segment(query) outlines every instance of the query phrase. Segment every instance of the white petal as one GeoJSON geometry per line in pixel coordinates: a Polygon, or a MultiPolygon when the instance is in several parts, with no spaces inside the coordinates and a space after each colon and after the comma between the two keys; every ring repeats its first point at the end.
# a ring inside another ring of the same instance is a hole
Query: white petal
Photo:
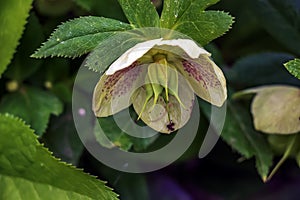
{"type": "Polygon", "coordinates": [[[198,58],[201,54],[205,54],[209,56],[211,54],[204,49],[198,46],[193,40],[185,39],[183,39],[163,40],[163,38],[159,38],[161,39],[148,40],[150,41],[143,42],[136,45],[128,50],[111,65],[106,72],[106,75],[111,75],[115,73],[117,71],[125,68],[129,66],[134,62],[140,58],[155,46],[167,45],[172,46],[177,46],[187,53],[188,56],[192,58],[198,58]]]}
{"type": "Polygon", "coordinates": [[[204,49],[198,46],[193,40],[185,39],[174,39],[172,40],[164,40],[160,41],[157,45],[164,45],[177,46],[179,47],[187,53],[188,55],[189,56],[194,59],[194,58],[198,58],[201,54],[205,54],[209,56],[212,55],[204,49]]]}
{"type": "Polygon", "coordinates": [[[156,45],[163,39],[161,38],[159,39],[151,40],[144,42],[140,43],[129,49],[120,57],[110,66],[106,72],[106,75],[111,75],[115,73],[117,71],[125,68],[129,66],[133,63],[138,59],[140,58],[151,49],[156,45]]]}

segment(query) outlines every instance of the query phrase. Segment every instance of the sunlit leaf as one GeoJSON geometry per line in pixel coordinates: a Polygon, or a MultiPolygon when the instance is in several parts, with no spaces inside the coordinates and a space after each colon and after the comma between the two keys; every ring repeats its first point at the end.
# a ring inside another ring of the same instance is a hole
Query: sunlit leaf
{"type": "Polygon", "coordinates": [[[118,196],[105,186],[103,182],[78,170],[71,166],[61,162],[52,156],[50,152],[39,143],[33,131],[21,120],[8,115],[0,115],[0,184],[1,188],[0,199],[15,199],[26,200],[30,199],[34,200],[43,199],[68,199],[72,200],[83,199],[91,199],[116,200],[118,196]]]}
{"type": "Polygon", "coordinates": [[[21,36],[26,22],[26,19],[29,15],[29,11],[31,7],[32,0],[13,0],[9,1],[5,0],[0,1],[0,42],[1,46],[0,51],[0,77],[10,62],[12,58],[21,36]]]}
{"type": "Polygon", "coordinates": [[[75,57],[82,55],[92,50],[98,46],[104,40],[118,32],[127,30],[132,29],[130,25],[117,20],[100,17],[94,17],[91,16],[87,17],[81,17],[67,22],[62,24],[54,31],[49,39],[43,44],[41,48],[36,51],[31,57],[39,58],[48,57],[48,56],[75,57]]]}
{"type": "Polygon", "coordinates": [[[295,59],[293,60],[288,62],[284,64],[284,65],[291,74],[292,74],[299,79],[300,79],[300,59],[295,59]]]}
{"type": "Polygon", "coordinates": [[[190,0],[182,1],[184,0],[172,1],[168,0],[164,2],[164,6],[161,19],[161,27],[166,28],[173,29],[183,33],[189,36],[202,45],[206,45],[211,41],[222,35],[229,30],[233,22],[233,18],[229,14],[219,11],[203,11],[209,6],[215,4],[219,0],[190,0]]]}
{"type": "Polygon", "coordinates": [[[150,0],[118,0],[128,20],[131,24],[137,28],[146,27],[159,27],[159,17],[154,6],[150,0]]]}
{"type": "Polygon", "coordinates": [[[18,81],[22,81],[30,76],[40,67],[44,60],[39,60],[29,57],[35,49],[38,48],[41,43],[44,39],[44,36],[41,24],[40,24],[36,15],[32,13],[28,20],[23,36],[20,41],[20,45],[18,46],[17,51],[12,61],[4,75],[4,76],[18,81]]]}

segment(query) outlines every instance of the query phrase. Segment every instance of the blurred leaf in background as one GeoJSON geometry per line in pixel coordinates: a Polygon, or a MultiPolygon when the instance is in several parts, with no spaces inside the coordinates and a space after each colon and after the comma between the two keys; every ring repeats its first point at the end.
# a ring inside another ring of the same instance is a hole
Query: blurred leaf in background
{"type": "Polygon", "coordinates": [[[61,102],[57,97],[50,93],[37,88],[31,87],[22,87],[19,91],[9,94],[2,98],[0,105],[0,113],[7,113],[12,114],[21,118],[25,120],[36,132],[40,137],[44,133],[47,127],[49,119],[51,114],[58,115],[63,111],[63,106],[61,102]]]}
{"type": "Polygon", "coordinates": [[[0,2],[0,42],[1,46],[0,51],[0,77],[10,62],[23,32],[27,17],[29,16],[29,11],[31,7],[32,0],[14,0],[8,1],[4,0],[0,2]]]}

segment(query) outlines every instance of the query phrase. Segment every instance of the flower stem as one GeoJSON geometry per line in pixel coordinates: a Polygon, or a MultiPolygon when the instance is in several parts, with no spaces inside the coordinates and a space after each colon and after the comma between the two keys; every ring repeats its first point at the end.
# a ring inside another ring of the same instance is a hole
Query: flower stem
{"type": "Polygon", "coordinates": [[[292,152],[294,148],[295,143],[297,139],[298,134],[294,134],[296,135],[293,135],[290,139],[289,143],[285,152],[284,153],[284,154],[280,160],[273,169],[269,175],[264,181],[264,182],[268,182],[274,175],[286,160],[289,157],[292,152]]]}

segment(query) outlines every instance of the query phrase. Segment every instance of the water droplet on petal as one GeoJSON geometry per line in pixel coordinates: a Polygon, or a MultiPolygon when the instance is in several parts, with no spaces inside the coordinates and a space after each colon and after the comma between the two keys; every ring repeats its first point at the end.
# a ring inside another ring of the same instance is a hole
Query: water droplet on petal
{"type": "Polygon", "coordinates": [[[78,114],[81,116],[85,116],[86,114],[86,110],[84,108],[80,108],[79,110],[78,108],[78,114]]]}

